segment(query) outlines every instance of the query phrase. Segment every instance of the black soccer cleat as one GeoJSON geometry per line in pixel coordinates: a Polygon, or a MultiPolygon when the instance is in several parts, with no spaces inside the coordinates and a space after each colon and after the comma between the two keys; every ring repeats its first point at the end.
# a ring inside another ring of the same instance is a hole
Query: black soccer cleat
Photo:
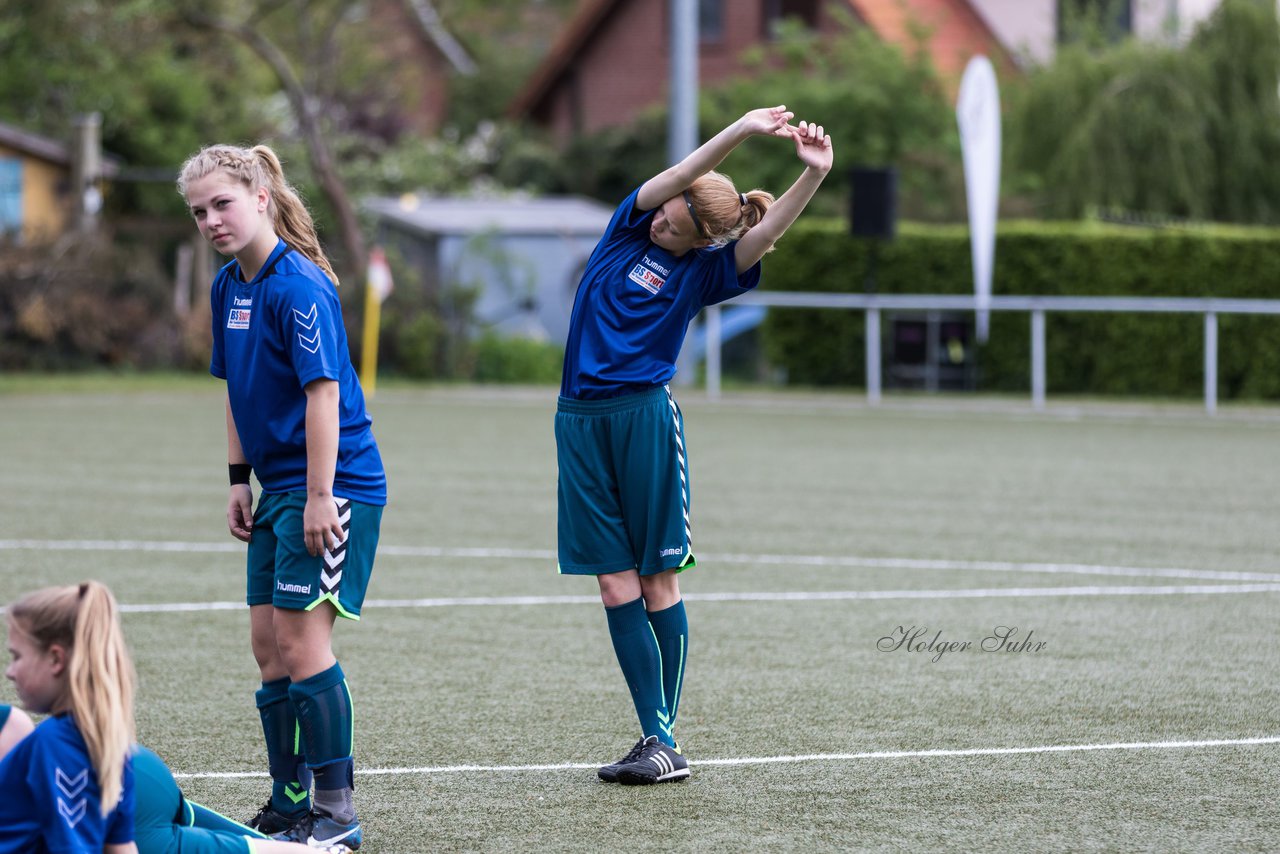
{"type": "Polygon", "coordinates": [[[295,816],[290,816],[280,812],[273,807],[270,798],[251,820],[247,822],[247,826],[265,835],[270,836],[287,831],[308,815],[306,811],[302,812],[295,816]]]}
{"type": "Polygon", "coordinates": [[[617,781],[625,785],[646,785],[687,779],[690,775],[687,759],[677,750],[659,742],[656,736],[649,736],[642,744],[640,754],[637,759],[622,766],[617,773],[617,781]]]}
{"type": "Polygon", "coordinates": [[[640,756],[646,743],[645,739],[641,738],[622,759],[598,769],[598,777],[605,782],[618,782],[618,771],[624,766],[637,760],[640,756]]]}

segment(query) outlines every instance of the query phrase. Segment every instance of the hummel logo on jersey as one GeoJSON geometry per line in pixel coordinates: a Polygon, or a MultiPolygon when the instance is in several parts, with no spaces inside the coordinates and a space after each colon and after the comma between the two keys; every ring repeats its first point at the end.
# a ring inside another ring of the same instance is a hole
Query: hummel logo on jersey
{"type": "Polygon", "coordinates": [[[86,812],[86,799],[81,797],[72,804],[71,800],[82,794],[88,783],[88,769],[83,769],[73,777],[66,774],[58,766],[55,770],[55,783],[61,794],[67,796],[65,801],[61,795],[57,799],[57,808],[69,827],[74,828],[84,816],[86,812]]]}
{"type": "Polygon", "coordinates": [[[309,330],[314,326],[317,316],[317,305],[313,303],[308,312],[304,313],[295,308],[293,312],[295,316],[295,322],[305,329],[309,330]]]}
{"type": "MultiPolygon", "coordinates": [[[[293,309],[294,319],[298,326],[305,330],[310,331],[315,327],[318,314],[317,307],[314,302],[306,314],[297,309],[293,309]]],[[[320,333],[317,328],[312,335],[308,336],[298,331],[298,339],[301,347],[311,353],[316,353],[319,347],[320,333]]]]}
{"type": "Polygon", "coordinates": [[[630,279],[643,287],[651,293],[656,295],[666,283],[666,279],[670,274],[670,269],[652,260],[646,255],[641,262],[635,266],[629,274],[630,279]]]}
{"type": "Polygon", "coordinates": [[[683,555],[684,551],[683,546],[675,548],[668,548],[660,550],[660,556],[664,557],[669,556],[683,555]]]}
{"type": "Polygon", "coordinates": [[[80,794],[86,786],[88,781],[88,769],[83,769],[74,777],[68,776],[58,766],[55,770],[55,779],[57,787],[69,798],[73,798],[80,794]]]}
{"type": "Polygon", "coordinates": [[[311,585],[301,585],[277,581],[277,590],[284,592],[297,593],[308,595],[311,593],[311,585]]]}

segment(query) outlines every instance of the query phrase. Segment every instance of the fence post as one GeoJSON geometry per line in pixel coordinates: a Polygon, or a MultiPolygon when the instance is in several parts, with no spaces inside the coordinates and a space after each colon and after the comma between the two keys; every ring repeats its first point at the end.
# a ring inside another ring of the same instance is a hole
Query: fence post
{"type": "Polygon", "coordinates": [[[866,384],[868,404],[877,405],[881,398],[881,375],[880,314],[879,309],[875,307],[868,307],[865,312],[865,340],[866,384]]]}
{"type": "Polygon", "coordinates": [[[705,355],[706,387],[707,395],[710,400],[719,400],[721,391],[721,307],[717,305],[707,306],[706,314],[705,343],[706,350],[705,355]]]}
{"type": "Polygon", "coordinates": [[[1216,412],[1217,404],[1217,352],[1218,330],[1216,313],[1210,311],[1205,313],[1204,320],[1204,395],[1206,412],[1211,415],[1216,412]]]}
{"type": "Polygon", "coordinates": [[[1032,360],[1031,371],[1032,402],[1034,410],[1043,410],[1045,406],[1046,382],[1045,321],[1043,308],[1032,308],[1031,313],[1031,356],[1032,360]]]}

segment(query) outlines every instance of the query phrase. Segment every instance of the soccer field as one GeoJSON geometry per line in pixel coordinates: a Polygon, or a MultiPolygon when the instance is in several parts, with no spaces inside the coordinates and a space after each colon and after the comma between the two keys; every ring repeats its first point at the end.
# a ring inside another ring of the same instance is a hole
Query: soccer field
{"type": "MultiPolygon", "coordinates": [[[[619,758],[639,735],[592,580],[555,574],[554,389],[387,388],[370,403],[392,493],[363,621],[339,624],[334,642],[356,699],[356,797],[369,854],[445,851],[627,851],[1016,850],[1274,851],[1280,848],[1280,637],[1280,410],[1228,410],[1213,420],[1184,407],[1058,406],[1036,416],[1019,404],[908,399],[870,410],[853,396],[761,394],[708,403],[694,390],[681,395],[691,459],[695,569],[680,576],[691,622],[690,653],[677,733],[693,768],[688,783],[635,788],[599,783],[594,767],[619,758]]],[[[221,388],[214,380],[0,394],[4,509],[0,538],[0,603],[36,586],[99,577],[115,589],[140,676],[139,737],[169,762],[189,798],[246,820],[268,794],[243,593],[243,548],[225,532],[225,445],[221,388]]]]}

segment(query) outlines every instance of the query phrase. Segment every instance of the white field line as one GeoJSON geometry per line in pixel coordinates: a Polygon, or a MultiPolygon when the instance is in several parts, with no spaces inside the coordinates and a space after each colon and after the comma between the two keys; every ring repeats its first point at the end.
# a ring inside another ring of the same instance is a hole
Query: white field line
{"type": "MultiPolygon", "coordinates": [[[[1186,568],[1153,568],[1084,564],[954,560],[811,555],[706,553],[702,555],[703,560],[725,564],[782,565],[879,569],[986,571],[1020,573],[1094,575],[1121,577],[1171,578],[1196,580],[1280,582],[1280,573],[1202,570],[1186,568]]],[[[245,547],[238,542],[199,542],[120,540],[60,540],[0,539],[0,550],[73,551],[127,551],[183,553],[242,553],[245,547]]],[[[551,550],[486,547],[426,547],[379,545],[378,556],[437,558],[537,560],[554,563],[558,555],[551,550]]]]}
{"type": "MultiPolygon", "coordinates": [[[[691,762],[690,766],[737,766],[925,758],[952,758],[1101,751],[1125,751],[1171,749],[1193,749],[1280,744],[1280,736],[1188,741],[1123,742],[1115,743],[992,748],[936,749],[908,751],[885,751],[704,759],[691,762]]],[[[357,769],[356,776],[402,776],[427,774],[537,772],[588,769],[597,768],[599,763],[562,763],[526,765],[462,765],[357,769]]],[[[206,772],[176,773],[172,776],[178,779],[221,779],[266,778],[268,772],[206,772]]]]}
{"type": "MultiPolygon", "coordinates": [[[[1007,598],[1179,595],[1212,595],[1280,592],[1280,583],[1270,584],[1188,585],[1166,586],[1120,586],[945,589],[935,590],[809,591],[765,591],[686,593],[682,597],[689,601],[718,602],[766,602],[1007,598]]],[[[595,595],[560,595],[554,596],[460,597],[409,599],[374,599],[365,601],[364,608],[424,608],[474,606],[599,605],[599,597],[595,595]]],[[[247,607],[243,602],[222,601],[203,603],[120,604],[120,611],[130,613],[158,613],[241,610],[247,607]]]]}

